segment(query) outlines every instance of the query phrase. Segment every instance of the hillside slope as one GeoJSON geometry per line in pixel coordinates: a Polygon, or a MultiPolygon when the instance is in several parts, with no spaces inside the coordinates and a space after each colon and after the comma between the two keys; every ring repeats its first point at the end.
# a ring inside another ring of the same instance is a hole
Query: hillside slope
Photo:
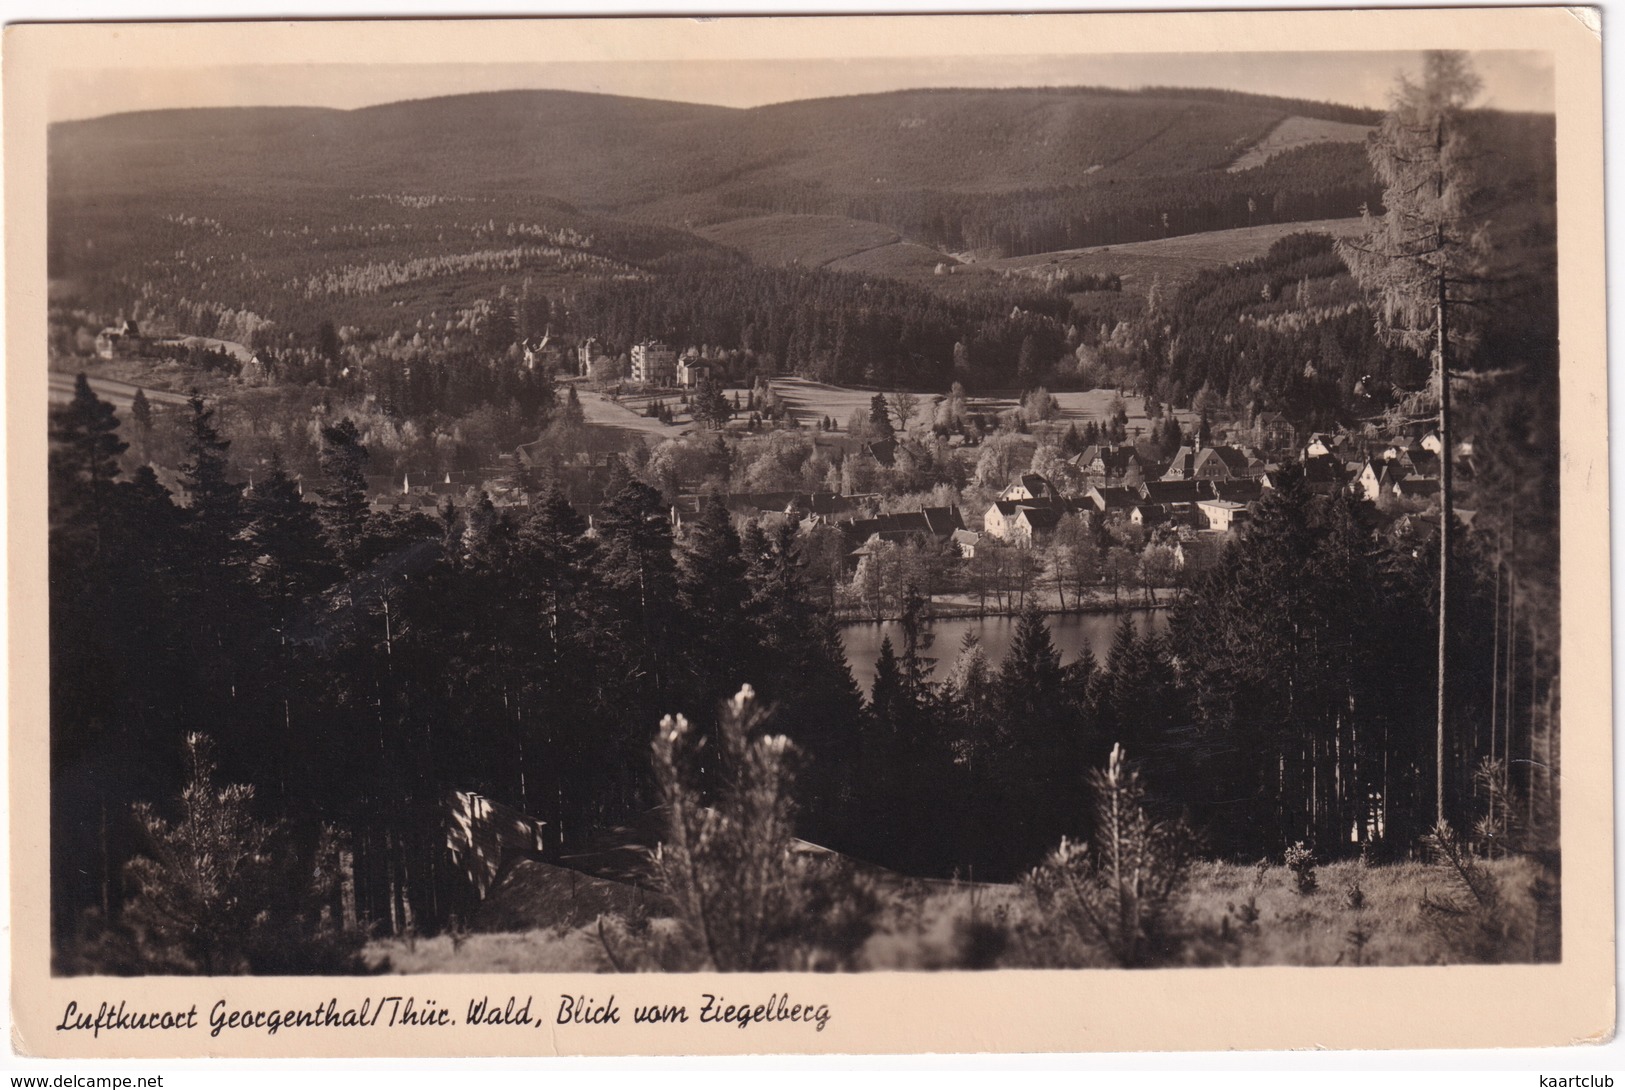
{"type": "MultiPolygon", "coordinates": [[[[450,96],[353,110],[258,108],[144,112],[57,124],[50,132],[51,275],[116,311],[140,293],[288,317],[316,299],[343,299],[358,321],[403,308],[428,311],[525,278],[539,291],[601,277],[641,277],[695,250],[730,261],[729,247],[766,262],[924,275],[949,254],[986,259],[1161,239],[1226,229],[1348,217],[1381,198],[1359,143],[1361,115],[1322,106],[1223,93],[1070,89],[906,91],[785,103],[747,110],[571,92],[519,91],[450,96]],[[1253,169],[1232,170],[1240,157],[1278,140],[1288,118],[1317,117],[1311,143],[1288,147],[1253,169]]],[[[1551,159],[1552,118],[1501,117],[1486,121],[1512,134],[1510,165],[1551,159]]]]}
{"type": "Polygon", "coordinates": [[[517,186],[604,210],[670,195],[786,178],[852,192],[930,187],[993,192],[1069,184],[1094,168],[1131,176],[1188,172],[1224,166],[1283,120],[1280,110],[1253,105],[1077,89],[1021,91],[913,91],[793,102],[745,110],[570,92],[514,91],[417,100],[349,111],[294,108],[213,109],[125,114],[52,126],[50,154],[62,185],[74,188],[211,186],[255,177],[341,184],[400,185],[444,193],[483,193],[517,186]]]}

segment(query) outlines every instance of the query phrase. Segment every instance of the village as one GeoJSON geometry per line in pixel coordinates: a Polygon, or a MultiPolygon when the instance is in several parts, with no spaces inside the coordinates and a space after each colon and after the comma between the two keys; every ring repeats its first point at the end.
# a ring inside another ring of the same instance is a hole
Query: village
{"type": "MultiPolygon", "coordinates": [[[[1167,604],[1244,533],[1263,496],[1291,470],[1317,495],[1345,491],[1372,503],[1387,534],[1420,549],[1437,536],[1440,448],[1438,432],[1415,427],[1385,436],[1374,427],[1310,434],[1305,442],[1281,412],[1259,412],[1248,420],[1215,408],[1175,410],[1145,397],[1131,426],[1128,403],[1141,400],[1123,388],[1084,395],[1029,390],[1020,398],[968,397],[956,386],[947,396],[820,386],[769,372],[751,353],[709,345],[677,349],[656,338],[615,349],[593,336],[570,345],[550,333],[515,345],[515,365],[545,374],[580,416],[582,426],[495,454],[486,467],[368,474],[366,499],[373,515],[453,519],[457,510],[525,508],[544,484],[561,490],[592,527],[615,467],[622,466],[661,490],[676,535],[698,514],[703,493],[717,492],[738,527],[794,524],[829,607],[844,619],[874,621],[897,615],[908,587],[925,596],[933,616],[1014,614],[1034,605],[1047,612],[1108,611],[1167,604]],[[705,396],[719,406],[703,421],[697,404],[705,396]],[[856,406],[844,421],[835,409],[856,406]]],[[[257,359],[241,345],[195,337],[153,336],[130,322],[103,329],[94,348],[104,362],[185,354],[257,359]]],[[[1471,475],[1471,443],[1457,447],[1458,473],[1471,475]]]]}
{"type": "MultiPolygon", "coordinates": [[[[739,529],[753,522],[768,531],[791,521],[818,557],[832,607],[849,619],[895,616],[907,585],[927,595],[936,616],[1019,612],[1035,602],[1045,611],[1102,610],[1161,605],[1213,565],[1253,518],[1259,502],[1289,472],[1299,472],[1316,495],[1345,491],[1373,504],[1389,534],[1422,546],[1437,535],[1440,439],[1435,429],[1383,436],[1372,429],[1311,434],[1300,446],[1295,428],[1275,411],[1211,426],[1204,415],[1147,404],[1163,421],[1127,430],[1123,390],[1101,420],[1027,420],[1025,410],[965,414],[975,421],[942,421],[942,396],[874,392],[870,408],[844,423],[822,415],[806,428],[773,391],[787,380],[746,372],[743,355],[709,347],[678,351],[658,340],[642,341],[615,357],[594,337],[569,349],[546,336],[523,346],[525,367],[574,371],[560,382],[574,396],[632,415],[638,405],[687,405],[709,385],[728,409],[720,428],[667,426],[627,442],[606,426],[588,427],[576,437],[580,448],[562,452],[545,442],[522,445],[489,470],[368,478],[373,512],[441,514],[445,508],[488,502],[496,509],[526,505],[542,477],[562,488],[591,526],[613,465],[620,461],[662,489],[675,532],[697,515],[704,491],[718,492],[739,529]],[[741,471],[773,433],[795,434],[831,467],[815,487],[762,489],[733,487],[761,477],[741,471]],[[720,444],[732,472],[711,473],[701,482],[654,473],[662,448],[691,449],[702,443],[720,444]],[[1020,457],[1030,451],[1030,468],[1014,467],[1002,484],[987,477],[981,450],[1002,437],[1020,457]],[[1160,444],[1169,426],[1185,440],[1170,454],[1160,444]]],[[[1458,448],[1460,472],[1471,473],[1471,444],[1458,448]]]]}

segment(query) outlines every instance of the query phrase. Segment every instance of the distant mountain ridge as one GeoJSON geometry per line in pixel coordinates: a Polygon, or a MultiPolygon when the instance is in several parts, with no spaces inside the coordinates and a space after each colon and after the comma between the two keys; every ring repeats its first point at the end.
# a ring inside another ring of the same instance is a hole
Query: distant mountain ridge
{"type": "Polygon", "coordinates": [[[132,113],[54,125],[50,135],[54,176],[70,189],[116,186],[187,188],[233,184],[247,171],[310,184],[388,183],[461,193],[522,186],[586,207],[617,209],[732,184],[759,184],[790,179],[859,192],[927,187],[994,192],[1069,184],[1091,170],[1136,176],[1219,168],[1287,115],[1284,103],[1206,98],[1191,92],[1136,92],[1081,89],[934,89],[797,101],[746,109],[560,91],[505,91],[413,100],[346,111],[304,107],[246,107],[132,113]]]}
{"type": "MultiPolygon", "coordinates": [[[[465,264],[529,266],[536,255],[521,245],[565,231],[593,238],[592,256],[545,254],[556,276],[631,273],[676,252],[716,249],[695,232],[789,265],[851,259],[854,269],[929,271],[945,255],[1014,256],[1263,225],[1348,217],[1381,199],[1359,139],[1376,114],[1350,107],[1228,92],[1165,88],[1137,91],[1085,88],[906,90],[737,108],[567,91],[499,91],[412,100],[356,109],[253,107],[140,112],[55,124],[48,135],[53,275],[147,282],[129,262],[190,253],[174,225],[200,219],[233,236],[265,239],[190,275],[240,308],[266,289],[285,291],[332,266],[358,284],[411,274],[374,266],[442,254],[465,264]],[[1319,140],[1256,151],[1294,118],[1319,140]],[[887,248],[852,243],[888,232],[899,238],[887,248]]],[[[1508,177],[1543,172],[1554,156],[1550,115],[1497,115],[1494,148],[1508,177]]]]}

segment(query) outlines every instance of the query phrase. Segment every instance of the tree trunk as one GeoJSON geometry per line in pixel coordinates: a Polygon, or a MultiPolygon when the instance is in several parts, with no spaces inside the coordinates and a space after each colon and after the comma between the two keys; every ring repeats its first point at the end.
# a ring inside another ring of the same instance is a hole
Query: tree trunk
{"type": "Polygon", "coordinates": [[[1445,277],[1441,271],[1438,280],[1437,327],[1437,348],[1440,390],[1439,412],[1440,452],[1440,552],[1437,671],[1435,819],[1440,822],[1445,821],[1445,779],[1446,755],[1448,607],[1453,510],[1451,488],[1451,466],[1452,448],[1449,425],[1450,407],[1449,393],[1450,385],[1447,348],[1448,337],[1445,277]]]}

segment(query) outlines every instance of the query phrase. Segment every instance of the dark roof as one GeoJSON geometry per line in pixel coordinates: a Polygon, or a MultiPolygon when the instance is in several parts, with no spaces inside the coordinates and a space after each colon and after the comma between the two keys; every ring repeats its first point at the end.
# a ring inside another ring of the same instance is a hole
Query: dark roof
{"type": "Polygon", "coordinates": [[[1407,497],[1420,497],[1436,495],[1440,490],[1440,482],[1437,478],[1415,477],[1409,477],[1396,482],[1395,487],[1400,494],[1407,497]]]}
{"type": "Polygon", "coordinates": [[[1062,514],[1052,508],[1023,505],[1020,510],[1033,530],[1051,530],[1057,525],[1062,514]]]}
{"type": "Polygon", "coordinates": [[[880,515],[872,518],[849,520],[837,523],[837,527],[850,540],[866,541],[878,533],[886,540],[892,539],[889,535],[929,535],[947,538],[954,530],[964,528],[957,507],[937,507],[916,511],[880,515]]]}
{"type": "Polygon", "coordinates": [[[965,527],[958,508],[953,506],[923,508],[920,514],[924,517],[929,531],[938,536],[947,536],[965,527]]]}
{"type": "Polygon", "coordinates": [[[871,533],[865,540],[863,545],[854,551],[853,555],[869,555],[876,544],[888,542],[897,544],[901,544],[921,536],[918,531],[896,530],[882,530],[871,533]]]}
{"type": "Polygon", "coordinates": [[[1245,503],[1249,503],[1261,499],[1263,488],[1261,481],[1255,478],[1227,481],[1217,480],[1205,482],[1209,491],[1215,498],[1245,503]]]}
{"type": "Polygon", "coordinates": [[[877,463],[889,468],[894,464],[895,456],[899,443],[894,439],[886,439],[866,443],[864,449],[877,463]]]}
{"type": "Polygon", "coordinates": [[[1440,462],[1438,456],[1430,451],[1419,447],[1408,452],[1406,458],[1419,477],[1437,477],[1440,472],[1440,462]]]}
{"type": "Polygon", "coordinates": [[[1248,468],[1249,460],[1242,452],[1233,447],[1225,446],[1206,447],[1197,454],[1194,466],[1217,457],[1233,474],[1245,474],[1248,468]]]}
{"type": "Polygon", "coordinates": [[[1194,463],[1195,453],[1190,446],[1181,446],[1171,459],[1163,475],[1176,474],[1181,478],[1190,476],[1194,463]]]}
{"type": "Polygon", "coordinates": [[[1098,445],[1086,448],[1080,455],[1073,459],[1073,463],[1081,467],[1091,465],[1097,461],[1101,463],[1105,471],[1111,473],[1122,473],[1132,464],[1137,465],[1142,464],[1134,447],[1127,445],[1106,446],[1098,445]]]}
{"type": "Polygon", "coordinates": [[[1334,455],[1325,455],[1305,459],[1302,464],[1305,480],[1310,483],[1341,483],[1346,479],[1343,462],[1334,455]]]}
{"type": "Polygon", "coordinates": [[[1133,506],[1144,498],[1136,490],[1122,487],[1099,487],[1089,490],[1088,499],[1101,511],[1125,509],[1133,506]]]}
{"type": "Polygon", "coordinates": [[[1050,494],[1051,488],[1049,481],[1042,474],[1029,473],[1020,475],[1020,485],[1035,497],[1043,497],[1050,494]]]}
{"type": "Polygon", "coordinates": [[[1146,481],[1140,487],[1140,498],[1152,503],[1164,504],[1177,503],[1192,503],[1203,497],[1207,491],[1202,482],[1194,480],[1177,480],[1173,481],[1146,481]]]}

